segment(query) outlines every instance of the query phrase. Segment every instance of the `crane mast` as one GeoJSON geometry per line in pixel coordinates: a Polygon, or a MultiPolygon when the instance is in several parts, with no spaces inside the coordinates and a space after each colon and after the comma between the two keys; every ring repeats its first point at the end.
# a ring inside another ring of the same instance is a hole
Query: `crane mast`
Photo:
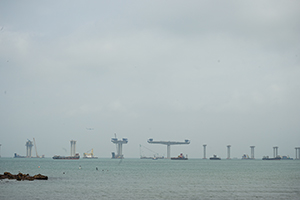
{"type": "Polygon", "coordinates": [[[36,155],[37,158],[39,158],[37,151],[37,146],[36,145],[35,138],[33,138],[34,144],[36,155]]]}

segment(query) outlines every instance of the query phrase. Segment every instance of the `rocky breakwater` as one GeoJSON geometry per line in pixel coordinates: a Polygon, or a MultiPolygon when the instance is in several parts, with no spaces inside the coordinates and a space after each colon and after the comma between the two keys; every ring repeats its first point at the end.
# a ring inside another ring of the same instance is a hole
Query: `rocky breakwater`
{"type": "Polygon", "coordinates": [[[23,174],[21,173],[14,175],[9,172],[4,172],[4,174],[0,174],[0,179],[15,179],[19,181],[23,180],[27,180],[32,181],[36,179],[39,180],[48,180],[48,176],[43,175],[39,174],[32,176],[31,176],[28,174],[23,174]]]}

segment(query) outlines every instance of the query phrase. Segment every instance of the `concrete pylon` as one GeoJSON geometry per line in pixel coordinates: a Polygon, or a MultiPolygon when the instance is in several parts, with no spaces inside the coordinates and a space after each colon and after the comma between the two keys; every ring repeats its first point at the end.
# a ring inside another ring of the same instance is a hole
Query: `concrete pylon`
{"type": "Polygon", "coordinates": [[[117,145],[117,154],[116,156],[114,152],[113,151],[112,158],[117,159],[123,159],[124,157],[122,153],[122,148],[123,144],[127,144],[128,143],[128,139],[127,138],[123,138],[119,140],[115,137],[116,138],[113,138],[112,137],[111,142],[117,145]]]}
{"type": "Polygon", "coordinates": [[[250,146],[251,150],[251,159],[255,159],[254,156],[254,150],[255,146],[250,146]]]}
{"type": "Polygon", "coordinates": [[[70,142],[70,156],[75,156],[76,152],[76,141],[72,140],[70,142]]]}
{"type": "Polygon", "coordinates": [[[206,156],[206,146],[208,145],[204,144],[203,147],[203,159],[207,159],[206,156]]]}
{"type": "Polygon", "coordinates": [[[230,156],[230,149],[231,145],[227,145],[227,159],[231,159],[230,156]]]}
{"type": "Polygon", "coordinates": [[[273,156],[274,158],[278,156],[278,147],[276,146],[274,147],[273,148],[273,156]]]}
{"type": "Polygon", "coordinates": [[[31,158],[32,156],[32,145],[33,147],[32,141],[28,140],[25,145],[26,147],[26,157],[31,158]]]}
{"type": "Polygon", "coordinates": [[[298,160],[300,159],[300,147],[295,147],[295,151],[296,155],[295,153],[295,159],[298,160]]]}

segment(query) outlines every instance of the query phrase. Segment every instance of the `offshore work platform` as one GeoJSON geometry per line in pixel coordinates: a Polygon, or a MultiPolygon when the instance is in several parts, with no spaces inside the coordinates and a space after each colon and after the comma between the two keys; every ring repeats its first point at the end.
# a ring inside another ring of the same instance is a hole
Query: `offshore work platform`
{"type": "Polygon", "coordinates": [[[168,159],[172,158],[170,156],[171,151],[170,153],[171,150],[170,149],[171,144],[172,145],[177,145],[186,144],[190,144],[190,141],[189,140],[185,140],[184,142],[166,141],[154,141],[151,137],[147,142],[151,144],[160,144],[167,145],[167,159],[168,159]]]}
{"type": "Polygon", "coordinates": [[[123,144],[127,144],[128,143],[128,139],[126,138],[122,138],[122,140],[118,140],[116,137],[116,135],[114,139],[113,137],[111,140],[112,143],[116,144],[117,152],[117,154],[114,153],[116,152],[112,152],[112,158],[115,159],[123,159],[124,157],[122,153],[122,146],[123,144]]]}

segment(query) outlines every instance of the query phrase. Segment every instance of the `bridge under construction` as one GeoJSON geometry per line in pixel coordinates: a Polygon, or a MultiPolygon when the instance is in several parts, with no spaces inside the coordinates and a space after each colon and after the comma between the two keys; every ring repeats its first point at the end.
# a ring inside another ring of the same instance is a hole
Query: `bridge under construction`
{"type": "Polygon", "coordinates": [[[116,137],[116,134],[114,139],[113,137],[111,140],[112,143],[116,144],[117,150],[117,155],[115,155],[115,152],[112,152],[112,158],[123,159],[124,157],[122,153],[122,146],[123,144],[127,144],[128,143],[128,139],[126,138],[122,138],[122,140],[118,140],[116,137]]]}
{"type": "Polygon", "coordinates": [[[190,141],[189,140],[185,140],[184,142],[166,141],[154,141],[151,137],[147,142],[151,144],[160,144],[167,145],[167,157],[168,159],[172,158],[170,156],[171,151],[170,153],[171,150],[170,149],[171,144],[172,145],[179,145],[186,144],[190,144],[190,141]]]}

